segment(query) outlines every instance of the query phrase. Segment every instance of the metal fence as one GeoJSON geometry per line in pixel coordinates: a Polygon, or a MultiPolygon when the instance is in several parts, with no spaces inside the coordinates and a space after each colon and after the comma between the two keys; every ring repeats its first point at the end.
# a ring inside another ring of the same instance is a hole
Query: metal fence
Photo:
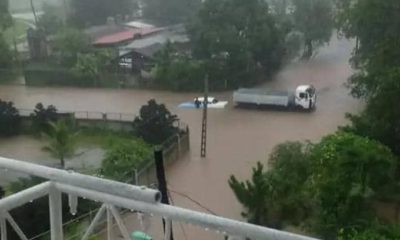
{"type": "MultiPolygon", "coordinates": [[[[58,111],[58,113],[63,114],[69,114],[77,120],[104,120],[115,121],[128,122],[132,122],[136,116],[135,114],[127,113],[106,112],[94,111],[58,111]]],[[[19,109],[18,109],[20,116],[27,117],[34,113],[34,109],[25,109],[21,108],[19,109]]]]}

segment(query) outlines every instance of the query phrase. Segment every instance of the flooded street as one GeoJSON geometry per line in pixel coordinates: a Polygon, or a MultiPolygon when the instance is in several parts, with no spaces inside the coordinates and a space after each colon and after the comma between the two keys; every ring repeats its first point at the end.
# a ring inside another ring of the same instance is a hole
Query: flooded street
{"type": "MultiPolygon", "coordinates": [[[[86,89],[70,88],[39,88],[19,86],[0,86],[0,99],[14,101],[17,107],[31,109],[39,102],[55,105],[60,111],[89,111],[127,113],[138,113],[140,107],[153,97],[160,103],[165,103],[170,110],[178,115],[182,121],[189,125],[191,133],[191,152],[183,159],[177,162],[168,170],[167,179],[175,205],[202,211],[206,210],[181,195],[189,196],[219,215],[231,218],[241,219],[240,215],[241,207],[235,198],[227,182],[231,174],[236,175],[239,179],[244,180],[250,177],[252,168],[257,161],[266,162],[270,151],[275,145],[287,141],[306,140],[317,141],[323,136],[336,130],[338,126],[346,123],[344,113],[349,112],[357,112],[362,108],[362,104],[350,96],[344,84],[352,72],[348,62],[353,45],[351,41],[333,39],[329,46],[320,49],[318,56],[308,62],[297,62],[286,67],[276,76],[274,81],[265,83],[263,87],[269,87],[290,90],[301,84],[313,84],[318,90],[317,108],[315,112],[292,112],[267,110],[263,111],[252,109],[236,109],[232,104],[232,92],[213,94],[217,98],[230,101],[228,108],[221,110],[213,109],[209,110],[208,127],[207,159],[200,158],[200,139],[202,111],[193,109],[179,109],[176,105],[194,98],[194,94],[183,94],[157,91],[135,90],[86,89]]],[[[186,227],[186,232],[190,232],[190,239],[216,239],[205,232],[186,227]]],[[[182,233],[181,228],[175,225],[174,231],[179,237],[182,233]]]]}

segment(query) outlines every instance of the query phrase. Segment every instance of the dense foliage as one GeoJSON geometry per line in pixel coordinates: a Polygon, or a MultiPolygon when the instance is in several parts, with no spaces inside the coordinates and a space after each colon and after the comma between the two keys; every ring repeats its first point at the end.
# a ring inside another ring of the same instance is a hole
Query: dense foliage
{"type": "Polygon", "coordinates": [[[400,2],[396,0],[381,1],[377,0],[358,0],[354,1],[340,0],[338,6],[339,12],[338,25],[342,33],[349,37],[353,37],[357,39],[357,45],[352,58],[353,67],[357,70],[349,82],[353,95],[367,100],[367,106],[364,112],[359,116],[350,116],[353,124],[348,130],[355,132],[358,134],[376,139],[387,145],[398,154],[400,154],[400,108],[397,107],[400,94],[400,72],[399,68],[400,60],[400,15],[397,13],[400,8],[400,2]]]}
{"type": "Polygon", "coordinates": [[[152,161],[152,154],[151,147],[142,141],[140,140],[125,140],[116,142],[107,150],[105,157],[102,162],[101,170],[101,174],[106,177],[117,181],[126,182],[134,182],[135,178],[135,170],[137,170],[150,160],[152,161]]]}
{"type": "Polygon", "coordinates": [[[264,73],[272,73],[278,69],[285,54],[283,43],[284,41],[284,33],[277,26],[275,19],[270,13],[267,3],[265,1],[257,0],[242,1],[238,0],[209,0],[204,2],[196,18],[189,28],[190,37],[193,45],[193,56],[197,59],[204,61],[210,78],[210,88],[214,89],[233,88],[254,84],[257,80],[256,75],[259,70],[263,70],[264,73]]]}
{"type": "Polygon", "coordinates": [[[315,223],[313,227],[319,233],[325,237],[334,237],[337,232],[341,229],[356,228],[363,228],[374,216],[370,204],[372,199],[381,197],[396,185],[396,169],[399,167],[398,160],[387,147],[375,141],[351,134],[339,132],[333,135],[328,136],[322,139],[320,143],[315,145],[312,150],[311,157],[311,175],[308,183],[308,187],[315,211],[314,218],[315,223]]]}
{"type": "Polygon", "coordinates": [[[71,10],[70,21],[78,26],[83,27],[94,25],[98,25],[105,24],[108,17],[123,18],[127,15],[132,15],[135,7],[134,1],[130,0],[116,0],[112,1],[106,0],[71,0],[70,4],[71,6],[71,10]]]}
{"type": "Polygon", "coordinates": [[[270,165],[269,170],[265,171],[260,163],[253,171],[252,181],[240,182],[232,175],[229,183],[238,199],[246,209],[245,216],[249,221],[258,224],[278,228],[291,224],[302,226],[326,239],[335,239],[338,233],[348,234],[353,229],[357,231],[365,229],[377,217],[371,205],[373,201],[393,192],[397,184],[396,171],[399,166],[398,160],[387,147],[375,141],[344,132],[339,132],[322,139],[320,143],[314,144],[287,143],[277,146],[270,157],[270,165]]]}
{"type": "Polygon", "coordinates": [[[163,49],[156,54],[156,59],[157,65],[154,72],[155,83],[159,86],[163,88],[171,89],[177,91],[183,91],[198,90],[203,88],[204,84],[204,78],[205,74],[203,64],[199,61],[194,60],[185,55],[176,53],[176,49],[169,42],[163,49]]]}
{"type": "Polygon", "coordinates": [[[385,224],[387,225],[372,223],[370,227],[369,225],[365,230],[357,231],[359,230],[353,230],[346,233],[342,231],[339,235],[338,240],[387,240],[400,239],[400,226],[396,224],[393,225],[389,224],[385,224]]]}
{"type": "Polygon", "coordinates": [[[305,43],[304,57],[309,58],[313,55],[315,48],[322,44],[330,41],[334,23],[333,8],[332,2],[328,0],[307,0],[277,1],[251,0],[247,1],[233,0],[207,0],[202,3],[197,13],[187,26],[192,48],[190,54],[167,45],[156,58],[155,79],[158,86],[175,90],[202,90],[204,85],[204,78],[209,77],[209,89],[215,90],[231,89],[252,86],[268,78],[279,69],[283,63],[298,55],[301,47],[305,43]]]}
{"type": "Polygon", "coordinates": [[[19,112],[14,106],[15,105],[11,102],[3,101],[0,98],[0,136],[10,136],[15,134],[19,132],[20,123],[20,119],[19,112]]]}
{"type": "Polygon", "coordinates": [[[78,54],[89,52],[91,48],[89,38],[81,31],[77,29],[73,28],[64,28],[56,33],[53,43],[53,49],[56,55],[58,55],[61,62],[64,66],[71,67],[75,65],[78,59],[78,54]]]}
{"type": "Polygon", "coordinates": [[[110,63],[111,59],[111,53],[106,50],[98,50],[88,53],[83,53],[85,54],[78,53],[77,60],[75,64],[71,70],[74,76],[79,79],[83,82],[92,82],[92,86],[98,86],[99,84],[97,81],[101,78],[101,74],[106,65],[110,63]]]}
{"type": "Polygon", "coordinates": [[[333,5],[331,0],[292,0],[294,7],[293,19],[294,21],[294,28],[303,33],[304,37],[305,45],[305,49],[303,57],[310,58],[313,54],[315,46],[325,43],[329,43],[332,34],[334,22],[333,9],[333,5]]]}
{"type": "Polygon", "coordinates": [[[136,135],[142,137],[147,143],[154,144],[160,144],[166,140],[174,134],[178,133],[179,129],[174,125],[178,120],[177,116],[170,113],[164,104],[159,104],[153,99],[148,102],[148,104],[141,107],[140,111],[140,115],[133,120],[133,125],[134,131],[136,135]]]}
{"type": "Polygon", "coordinates": [[[96,49],[91,46],[89,37],[80,30],[73,28],[64,28],[57,32],[53,45],[54,55],[58,60],[58,65],[67,71],[68,75],[71,79],[71,82],[76,82],[83,86],[99,86],[99,82],[106,78],[103,75],[111,61],[112,57],[111,51],[104,49],[96,49]]]}

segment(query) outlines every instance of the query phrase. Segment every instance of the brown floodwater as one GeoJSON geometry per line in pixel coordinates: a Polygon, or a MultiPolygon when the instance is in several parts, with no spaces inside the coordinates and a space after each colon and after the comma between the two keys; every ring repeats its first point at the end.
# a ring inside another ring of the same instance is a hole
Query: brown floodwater
{"type": "MultiPolygon", "coordinates": [[[[292,63],[285,67],[273,80],[260,86],[281,89],[293,89],[300,84],[313,84],[318,90],[317,110],[311,113],[268,110],[238,109],[232,105],[232,92],[228,92],[213,94],[217,98],[230,101],[228,107],[222,110],[210,109],[208,119],[208,131],[207,156],[204,160],[200,156],[201,110],[179,109],[176,105],[194,98],[194,94],[165,92],[164,91],[92,89],[68,88],[54,88],[15,86],[0,86],[0,98],[14,101],[17,107],[32,109],[37,102],[54,105],[59,109],[65,111],[90,111],[128,113],[137,113],[141,106],[146,103],[149,99],[154,98],[161,103],[165,103],[170,110],[179,115],[182,121],[189,125],[191,133],[191,150],[189,154],[169,168],[167,174],[170,189],[189,196],[202,204],[219,215],[231,218],[240,219],[241,206],[237,201],[227,183],[229,177],[233,174],[243,181],[251,176],[251,169],[257,161],[266,162],[271,149],[277,144],[287,141],[306,140],[317,141],[323,136],[335,131],[338,126],[346,124],[346,120],[344,116],[345,112],[359,112],[363,104],[349,96],[349,91],[344,85],[347,79],[353,73],[348,62],[354,43],[347,40],[339,40],[334,37],[330,44],[320,49],[316,57],[307,62],[298,62],[292,63]]],[[[186,233],[190,235],[190,239],[216,239],[215,235],[186,225],[186,233]]],[[[207,211],[188,199],[172,193],[172,197],[176,205],[202,211],[207,211]]],[[[174,229],[180,240],[183,235],[181,228],[175,225],[174,229]]]]}

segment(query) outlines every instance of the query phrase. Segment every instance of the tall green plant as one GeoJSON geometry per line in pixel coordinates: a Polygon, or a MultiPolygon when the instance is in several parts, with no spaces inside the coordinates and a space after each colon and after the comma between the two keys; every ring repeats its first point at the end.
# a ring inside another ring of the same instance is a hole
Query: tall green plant
{"type": "Polygon", "coordinates": [[[43,148],[44,151],[49,152],[53,156],[59,159],[62,168],[65,168],[65,159],[74,155],[76,148],[75,141],[74,139],[76,135],[64,120],[60,120],[54,123],[50,123],[50,128],[49,132],[44,134],[48,141],[48,145],[43,148]]]}
{"type": "Polygon", "coordinates": [[[243,214],[249,222],[270,227],[281,228],[287,223],[299,225],[307,217],[310,210],[310,207],[303,187],[310,174],[309,146],[296,142],[289,142],[277,146],[271,154],[269,164],[269,170],[266,171],[261,163],[257,163],[257,167],[253,168],[252,179],[244,182],[239,182],[233,175],[228,182],[240,203],[244,206],[246,210],[243,214]]]}

